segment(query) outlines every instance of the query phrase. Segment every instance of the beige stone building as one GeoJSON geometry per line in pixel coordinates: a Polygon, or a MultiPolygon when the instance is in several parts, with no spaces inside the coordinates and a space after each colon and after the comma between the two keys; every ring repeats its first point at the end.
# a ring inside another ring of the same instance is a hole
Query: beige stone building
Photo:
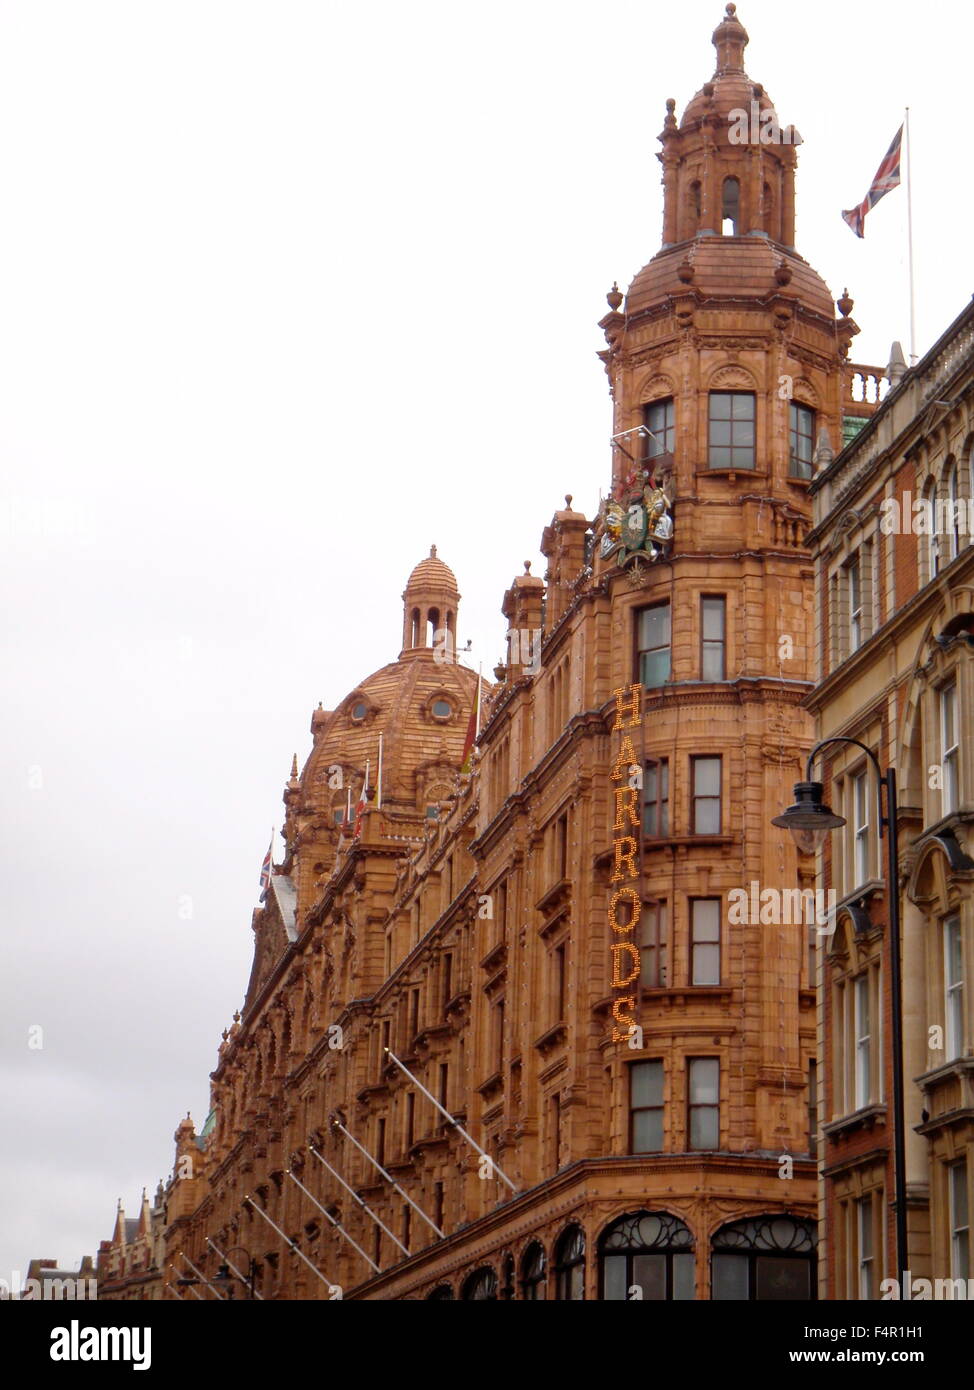
{"type": "MultiPolygon", "coordinates": [[[[810,539],[816,562],[816,647],[823,676],[807,706],[815,713],[819,738],[855,738],[897,775],[902,942],[905,1100],[905,1177],[908,1247],[905,1265],[916,1280],[968,1280],[971,1266],[970,1221],[974,1139],[974,869],[974,766],[970,745],[974,698],[974,557],[971,506],[974,427],[974,311],[969,305],[924,358],[910,371],[896,346],[887,398],[857,439],[814,481],[815,527],[810,539]]],[[[833,810],[847,821],[825,850],[822,869],[838,900],[837,929],[821,950],[820,1044],[823,1135],[822,1225],[827,1253],[821,1269],[822,1297],[876,1299],[897,1272],[893,1199],[890,950],[886,841],[878,836],[877,782],[865,751],[850,744],[832,746],[814,771],[833,810]]]]}
{"type": "Polygon", "coordinates": [[[254,966],[243,1007],[220,1046],[205,1130],[179,1125],[175,1169],[164,1193],[166,1270],[191,1262],[214,1286],[196,1295],[275,1298],[796,1299],[814,1297],[816,1245],[814,933],[805,921],[769,921],[730,902],[812,881],[813,867],[769,821],[802,773],[813,725],[802,704],[814,683],[813,566],[805,543],[813,462],[828,463],[850,430],[873,413],[877,374],[847,361],[856,324],[795,247],[795,143],[738,142],[740,110],[774,111],[743,67],[747,36],[731,5],[713,37],[717,68],[678,119],[669,101],[660,138],[665,200],[663,244],[626,292],[610,291],[602,357],[612,396],[610,497],[579,512],[569,496],[542,533],[546,575],[518,574],[503,598],[508,653],[482,697],[476,754],[465,771],[478,677],[455,659],[458,583],[435,552],[415,567],[404,592],[402,652],[335,705],[312,715],[312,752],[287,783],[283,854],[254,919],[254,966]]]}

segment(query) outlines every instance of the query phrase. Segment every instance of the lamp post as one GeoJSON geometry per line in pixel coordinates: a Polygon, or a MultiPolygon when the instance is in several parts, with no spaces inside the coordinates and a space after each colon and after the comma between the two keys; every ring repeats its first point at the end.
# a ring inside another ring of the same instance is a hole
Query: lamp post
{"type": "Polygon", "coordinates": [[[840,736],[822,741],[813,748],[807,760],[806,781],[794,786],[795,804],[772,821],[773,825],[790,830],[801,853],[813,853],[822,848],[828,833],[847,824],[823,802],[823,784],[811,780],[814,760],[826,748],[834,744],[854,745],[866,754],[878,778],[877,796],[879,833],[887,838],[887,889],[889,921],[893,1127],[893,1176],[898,1279],[901,1298],[906,1288],[907,1230],[905,1168],[905,1109],[904,1102],[901,938],[897,828],[898,815],[895,770],[889,767],[884,773],[873,751],[856,739],[840,736]]]}
{"type": "Polygon", "coordinates": [[[248,1261],[248,1274],[245,1280],[240,1276],[247,1288],[247,1299],[254,1299],[254,1288],[257,1271],[257,1262],[247,1249],[241,1246],[236,1246],[225,1252],[225,1258],[213,1280],[215,1284],[226,1290],[228,1301],[233,1299],[233,1277],[230,1272],[229,1256],[238,1252],[242,1253],[248,1261]]]}

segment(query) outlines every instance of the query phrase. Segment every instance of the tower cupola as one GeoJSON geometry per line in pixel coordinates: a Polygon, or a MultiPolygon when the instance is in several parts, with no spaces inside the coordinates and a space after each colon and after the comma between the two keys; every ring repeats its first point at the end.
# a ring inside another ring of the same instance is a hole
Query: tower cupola
{"type": "Polygon", "coordinates": [[[457,615],[460,597],[454,572],[438,557],[436,545],[431,545],[429,556],[418,563],[410,575],[404,593],[403,644],[400,658],[425,652],[431,654],[437,649],[453,653],[456,647],[457,615]]]}

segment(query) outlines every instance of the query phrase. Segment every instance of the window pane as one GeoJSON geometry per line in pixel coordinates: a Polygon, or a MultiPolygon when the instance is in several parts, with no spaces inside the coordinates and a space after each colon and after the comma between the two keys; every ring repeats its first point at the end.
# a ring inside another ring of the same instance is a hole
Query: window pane
{"type": "Polygon", "coordinates": [[[712,1299],[722,1301],[746,1301],[749,1295],[748,1284],[748,1259],[745,1255],[725,1253],[714,1253],[712,1260],[712,1299]]]}
{"type": "Polygon", "coordinates": [[[715,1058],[697,1058],[690,1061],[690,1100],[692,1104],[716,1104],[719,1096],[719,1061],[715,1058]]]}
{"type": "Polygon", "coordinates": [[[709,466],[714,469],[731,468],[731,450],[726,447],[720,447],[712,446],[709,451],[709,466]]]}
{"type": "Polygon", "coordinates": [[[745,393],[739,393],[731,396],[733,418],[735,422],[744,421],[749,421],[753,422],[754,418],[755,399],[753,395],[745,393]]]}
{"type": "Polygon", "coordinates": [[[666,1257],[662,1254],[633,1255],[632,1263],[633,1269],[633,1284],[641,1287],[644,1300],[662,1301],[666,1300],[666,1257]]]}
{"type": "Polygon", "coordinates": [[[663,650],[644,654],[641,665],[641,683],[650,688],[661,686],[669,679],[670,671],[670,654],[668,648],[663,650]]]}
{"type": "Polygon", "coordinates": [[[722,644],[704,643],[702,658],[702,665],[701,678],[705,681],[720,681],[724,679],[724,656],[722,644]]]}
{"type": "Polygon", "coordinates": [[[710,393],[710,420],[730,420],[733,396],[724,393],[710,393]]]}
{"type": "Polygon", "coordinates": [[[691,983],[698,986],[720,985],[720,945],[696,945],[693,949],[693,975],[691,983]]]}
{"type": "Polygon", "coordinates": [[[967,1227],[968,1219],[967,1170],[966,1161],[955,1165],[951,1169],[952,1224],[955,1229],[967,1227]]]}
{"type": "Polygon", "coordinates": [[[715,900],[694,900],[692,907],[692,925],[694,942],[718,942],[720,933],[720,901],[715,900]]]}
{"type": "Polygon", "coordinates": [[[724,635],[725,600],[721,597],[706,597],[701,600],[703,639],[708,640],[722,640],[724,635]]]}
{"type": "Polygon", "coordinates": [[[606,1255],[603,1260],[603,1296],[605,1300],[623,1301],[627,1299],[628,1290],[626,1272],[627,1259],[625,1255],[606,1255]]]}
{"type": "Polygon", "coordinates": [[[790,1301],[795,1300],[809,1300],[811,1291],[810,1284],[811,1263],[805,1259],[758,1256],[756,1260],[756,1299],[761,1300],[790,1301]]]}
{"type": "Polygon", "coordinates": [[[668,603],[644,610],[640,613],[640,649],[647,650],[668,644],[670,637],[670,608],[668,603]]]}
{"type": "Polygon", "coordinates": [[[634,1108],[663,1105],[663,1061],[646,1061],[633,1064],[630,1070],[631,1084],[631,1103],[634,1108]]]}
{"type": "Polygon", "coordinates": [[[713,445],[729,445],[731,442],[731,424],[730,420],[714,420],[711,424],[710,437],[713,445]]]}
{"type": "Polygon", "coordinates": [[[752,447],[736,447],[731,450],[731,458],[730,467],[734,469],[751,469],[754,465],[754,455],[752,447]]]}
{"type": "Polygon", "coordinates": [[[672,1261],[673,1299],[677,1301],[692,1301],[695,1297],[695,1257],[691,1252],[673,1254],[672,1261]]]}
{"type": "Polygon", "coordinates": [[[694,786],[694,794],[699,797],[712,796],[718,796],[720,792],[720,776],[721,760],[717,758],[695,758],[693,762],[694,786]]]}
{"type": "Polygon", "coordinates": [[[716,799],[696,799],[695,804],[695,815],[694,832],[700,834],[719,834],[721,829],[720,820],[720,802],[716,799]]]}
{"type": "Polygon", "coordinates": [[[662,1110],[636,1110],[633,1115],[633,1153],[661,1152],[663,1148],[663,1117],[662,1110]]]}

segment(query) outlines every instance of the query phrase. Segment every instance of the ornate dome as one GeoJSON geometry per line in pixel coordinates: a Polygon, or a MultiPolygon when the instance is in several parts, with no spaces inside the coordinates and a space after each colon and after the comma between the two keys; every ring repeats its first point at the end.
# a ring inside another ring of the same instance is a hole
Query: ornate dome
{"type": "MultiPolygon", "coordinates": [[[[431,547],[429,556],[420,561],[413,569],[407,582],[407,591],[416,588],[432,586],[442,586],[457,592],[457,580],[452,570],[437,556],[437,548],[434,543],[431,547]]],[[[460,595],[456,593],[457,600],[460,595]]]]}

